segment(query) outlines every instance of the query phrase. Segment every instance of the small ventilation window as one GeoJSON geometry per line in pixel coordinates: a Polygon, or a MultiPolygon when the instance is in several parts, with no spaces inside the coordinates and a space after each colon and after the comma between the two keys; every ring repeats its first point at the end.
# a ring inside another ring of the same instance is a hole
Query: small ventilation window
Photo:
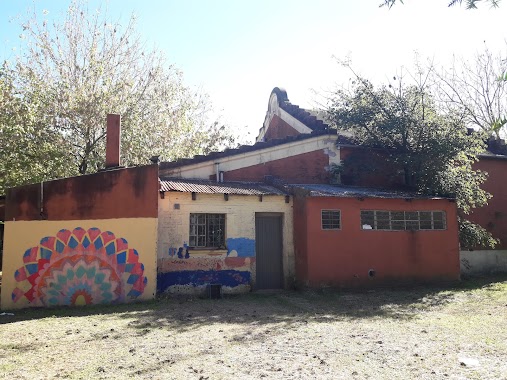
{"type": "Polygon", "coordinates": [[[340,210],[322,210],[321,215],[321,225],[323,230],[337,230],[341,228],[340,217],[340,210]]]}

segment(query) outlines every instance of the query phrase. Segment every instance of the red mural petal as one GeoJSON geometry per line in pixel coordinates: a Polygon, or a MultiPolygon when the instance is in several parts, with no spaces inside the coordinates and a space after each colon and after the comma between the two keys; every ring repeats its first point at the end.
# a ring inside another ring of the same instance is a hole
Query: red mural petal
{"type": "Polygon", "coordinates": [[[133,285],[132,288],[133,289],[142,293],[144,292],[145,285],[144,284],[144,277],[140,276],[133,285]]]}
{"type": "Polygon", "coordinates": [[[79,241],[77,242],[82,242],[83,238],[86,233],[86,230],[83,229],[78,227],[73,230],[73,234],[76,238],[79,241]]]}
{"type": "Polygon", "coordinates": [[[22,268],[19,268],[15,275],[15,280],[18,282],[22,281],[26,279],[27,279],[27,275],[25,267],[20,267],[22,268]]]}
{"type": "Polygon", "coordinates": [[[107,246],[108,243],[114,240],[115,240],[115,236],[112,232],[108,231],[106,231],[101,234],[103,241],[103,245],[106,246],[107,246]]]}
{"type": "Polygon", "coordinates": [[[116,239],[116,251],[119,252],[127,249],[128,247],[128,243],[125,239],[121,238],[117,238],[119,239],[116,239]]]}
{"type": "Polygon", "coordinates": [[[91,242],[94,242],[99,235],[101,234],[101,230],[97,228],[91,228],[86,232],[88,232],[88,236],[90,237],[91,242]]]}
{"type": "Polygon", "coordinates": [[[137,252],[133,249],[129,249],[128,254],[127,262],[130,263],[137,263],[139,258],[137,252]]]}
{"type": "Polygon", "coordinates": [[[63,245],[67,245],[68,242],[71,235],[72,235],[71,231],[64,229],[58,232],[56,236],[59,239],[65,244],[63,245]]]}
{"type": "Polygon", "coordinates": [[[143,272],[142,264],[136,263],[130,272],[132,274],[138,275],[142,276],[143,272]]]}
{"type": "Polygon", "coordinates": [[[33,263],[37,261],[37,255],[39,251],[39,247],[37,245],[36,247],[32,247],[30,250],[30,254],[28,256],[24,256],[23,258],[23,262],[26,263],[33,263]]]}
{"type": "Polygon", "coordinates": [[[54,237],[46,237],[40,241],[40,245],[43,247],[53,251],[55,248],[56,238],[54,237]]]}
{"type": "Polygon", "coordinates": [[[16,302],[22,297],[24,296],[24,292],[20,289],[19,288],[15,288],[13,292],[13,301],[16,302]]]}

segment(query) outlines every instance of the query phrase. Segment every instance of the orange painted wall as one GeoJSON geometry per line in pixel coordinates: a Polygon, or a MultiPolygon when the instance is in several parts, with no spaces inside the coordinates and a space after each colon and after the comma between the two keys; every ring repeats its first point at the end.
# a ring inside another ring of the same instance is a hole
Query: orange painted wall
{"type": "Polygon", "coordinates": [[[153,165],[104,171],[93,174],[44,182],[42,192],[40,184],[29,185],[8,189],[6,199],[5,221],[32,220],[76,220],[93,219],[157,217],[158,213],[158,165],[153,165]]]}
{"type": "Polygon", "coordinates": [[[444,200],[414,200],[410,202],[404,200],[388,199],[366,199],[362,201],[352,198],[310,197],[299,201],[304,203],[307,218],[306,231],[304,225],[295,223],[295,236],[305,235],[304,239],[297,240],[296,255],[303,251],[307,252],[299,257],[306,261],[307,275],[297,279],[310,286],[328,286],[356,287],[432,281],[451,281],[458,280],[460,276],[458,234],[455,203],[444,200]],[[427,210],[442,210],[446,212],[447,220],[447,230],[439,231],[391,231],[361,230],[360,225],[360,209],[371,210],[402,210],[406,211],[427,210]],[[321,209],[339,209],[341,213],[341,230],[321,230],[321,209]],[[375,270],[376,275],[370,278],[367,273],[371,269],[375,270]]]}
{"type": "Polygon", "coordinates": [[[488,205],[474,210],[469,219],[474,222],[479,224],[492,233],[494,237],[501,239],[501,244],[495,249],[507,249],[507,159],[480,158],[480,161],[474,165],[474,169],[478,169],[482,171],[488,172],[488,180],[483,184],[482,188],[492,194],[493,198],[489,200],[488,205]]]}
{"type": "Polygon", "coordinates": [[[293,233],[294,243],[295,269],[296,277],[297,281],[303,281],[308,278],[308,268],[307,261],[308,263],[307,250],[307,229],[306,206],[305,198],[296,196],[297,197],[293,197],[293,221],[294,235],[293,233]]]}

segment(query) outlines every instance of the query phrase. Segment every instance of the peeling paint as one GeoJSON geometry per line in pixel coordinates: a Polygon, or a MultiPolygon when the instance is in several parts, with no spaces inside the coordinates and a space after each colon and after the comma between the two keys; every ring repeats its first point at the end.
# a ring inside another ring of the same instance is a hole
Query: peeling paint
{"type": "Polygon", "coordinates": [[[159,273],[157,277],[157,287],[159,292],[163,292],[173,285],[181,285],[200,286],[210,284],[220,284],[229,287],[235,287],[241,285],[247,285],[250,283],[251,273],[248,271],[226,270],[197,270],[195,271],[180,271],[163,273],[159,273]]]}
{"type": "Polygon", "coordinates": [[[246,271],[250,271],[255,262],[255,258],[227,257],[207,257],[184,259],[179,259],[176,257],[172,258],[158,259],[158,272],[160,273],[180,271],[191,270],[217,270],[217,268],[225,270],[230,269],[246,271]]]}

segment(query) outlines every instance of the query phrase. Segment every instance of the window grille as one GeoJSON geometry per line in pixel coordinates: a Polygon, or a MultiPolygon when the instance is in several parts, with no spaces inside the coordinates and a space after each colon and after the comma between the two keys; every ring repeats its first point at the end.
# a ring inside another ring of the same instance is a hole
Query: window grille
{"type": "Polygon", "coordinates": [[[395,231],[408,230],[446,230],[446,217],[444,211],[395,211],[373,210],[361,210],[361,228],[365,230],[373,229],[376,230],[391,230],[395,231]]]}
{"type": "Polygon", "coordinates": [[[194,247],[225,248],[225,214],[216,214],[194,213],[190,213],[190,220],[189,246],[194,247]]]}
{"type": "Polygon", "coordinates": [[[321,215],[321,223],[322,229],[327,230],[341,229],[340,228],[340,210],[322,210],[321,215]]]}

